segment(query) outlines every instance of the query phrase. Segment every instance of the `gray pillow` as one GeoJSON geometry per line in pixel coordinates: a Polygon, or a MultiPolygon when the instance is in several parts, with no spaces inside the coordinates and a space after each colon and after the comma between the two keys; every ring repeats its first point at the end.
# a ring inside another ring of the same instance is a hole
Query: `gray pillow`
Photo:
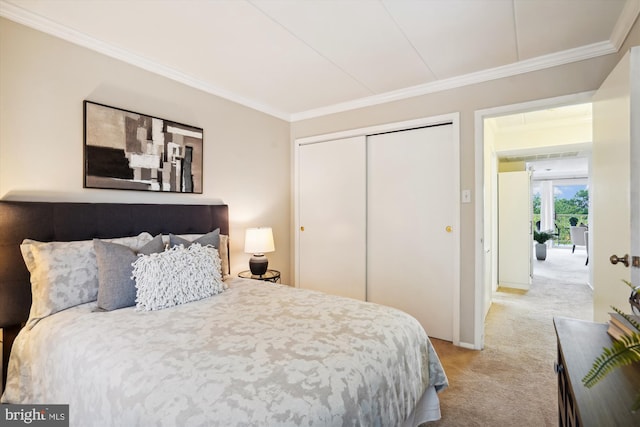
{"type": "Polygon", "coordinates": [[[93,240],[98,269],[98,293],[97,300],[99,308],[108,311],[135,305],[136,293],[135,282],[132,278],[132,264],[137,258],[139,254],[149,255],[153,253],[163,252],[165,248],[161,235],[159,235],[136,251],[130,247],[97,239],[93,240]]]}
{"type": "Polygon", "coordinates": [[[170,248],[181,244],[187,249],[192,243],[198,243],[203,246],[211,245],[217,249],[219,249],[220,243],[220,229],[218,228],[192,241],[190,241],[174,234],[170,234],[169,238],[170,242],[170,248]]]}

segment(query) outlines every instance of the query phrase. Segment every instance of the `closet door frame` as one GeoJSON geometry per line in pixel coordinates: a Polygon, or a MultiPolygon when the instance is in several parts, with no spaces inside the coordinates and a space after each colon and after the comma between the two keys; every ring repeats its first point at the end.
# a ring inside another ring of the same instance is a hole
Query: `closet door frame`
{"type": "Polygon", "coordinates": [[[431,117],[367,127],[332,133],[294,139],[294,174],[293,178],[294,192],[294,229],[292,234],[294,238],[293,273],[295,287],[299,287],[300,279],[299,263],[300,245],[300,231],[299,180],[300,176],[299,163],[300,147],[306,144],[316,143],[359,136],[364,136],[379,133],[413,129],[414,128],[450,123],[453,127],[452,143],[454,143],[455,169],[451,171],[451,177],[454,189],[458,195],[454,208],[454,218],[452,218],[452,224],[454,236],[454,252],[452,261],[454,272],[454,277],[452,309],[453,321],[453,345],[460,345],[460,193],[460,113],[451,113],[431,117]]]}

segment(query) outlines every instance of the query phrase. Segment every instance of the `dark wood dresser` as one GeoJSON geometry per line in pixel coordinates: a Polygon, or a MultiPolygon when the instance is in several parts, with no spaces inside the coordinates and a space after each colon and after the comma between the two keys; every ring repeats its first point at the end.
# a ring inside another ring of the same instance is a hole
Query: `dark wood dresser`
{"type": "Polygon", "coordinates": [[[581,380],[589,371],[595,359],[601,354],[603,347],[610,347],[612,340],[607,332],[608,327],[607,323],[597,323],[565,318],[554,318],[558,347],[558,357],[556,368],[558,377],[559,426],[640,426],[640,411],[633,414],[630,410],[636,396],[640,391],[640,367],[638,364],[615,369],[592,388],[585,388],[581,380]]]}

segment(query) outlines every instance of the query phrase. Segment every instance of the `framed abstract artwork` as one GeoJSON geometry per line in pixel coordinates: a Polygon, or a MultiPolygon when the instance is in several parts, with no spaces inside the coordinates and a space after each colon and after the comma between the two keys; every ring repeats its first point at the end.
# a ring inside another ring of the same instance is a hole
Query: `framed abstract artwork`
{"type": "Polygon", "coordinates": [[[171,121],[100,104],[84,100],[84,188],[117,189],[202,194],[203,170],[203,129],[171,121]]]}

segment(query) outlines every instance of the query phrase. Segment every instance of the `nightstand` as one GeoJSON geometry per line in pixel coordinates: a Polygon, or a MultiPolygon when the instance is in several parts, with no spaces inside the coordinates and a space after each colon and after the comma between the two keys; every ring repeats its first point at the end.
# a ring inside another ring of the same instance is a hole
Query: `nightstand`
{"type": "Polygon", "coordinates": [[[274,270],[269,269],[265,274],[261,275],[252,275],[249,270],[243,271],[237,275],[242,278],[260,280],[275,283],[279,282],[281,276],[280,271],[274,270]]]}

